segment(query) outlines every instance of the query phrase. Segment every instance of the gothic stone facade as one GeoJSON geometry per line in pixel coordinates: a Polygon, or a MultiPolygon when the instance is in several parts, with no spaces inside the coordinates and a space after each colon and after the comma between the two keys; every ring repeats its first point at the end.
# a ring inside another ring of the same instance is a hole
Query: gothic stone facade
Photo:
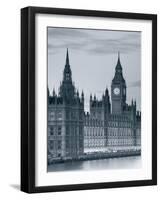
{"type": "Polygon", "coordinates": [[[120,60],[120,56],[118,56],[118,60],[115,69],[115,74],[111,84],[111,103],[108,89],[106,88],[101,100],[97,100],[96,96],[90,96],[90,112],[86,113],[84,110],[84,93],[79,94],[72,81],[72,73],[69,62],[68,50],[67,49],[66,62],[63,74],[63,80],[60,86],[58,96],[53,89],[53,95],[50,95],[48,89],[48,156],[56,159],[59,158],[76,158],[82,155],[86,149],[100,147],[110,148],[119,147],[133,147],[141,145],[141,112],[136,111],[136,101],[131,100],[131,105],[126,104],[126,82],[123,77],[122,67],[120,60]]]}

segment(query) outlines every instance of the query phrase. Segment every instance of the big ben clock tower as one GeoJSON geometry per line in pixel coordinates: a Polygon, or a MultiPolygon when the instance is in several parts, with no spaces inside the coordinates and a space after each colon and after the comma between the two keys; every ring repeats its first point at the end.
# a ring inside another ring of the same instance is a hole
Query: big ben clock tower
{"type": "Polygon", "coordinates": [[[123,77],[122,70],[121,62],[120,61],[120,56],[118,52],[118,59],[117,64],[115,68],[115,73],[114,77],[112,81],[111,88],[112,107],[112,113],[115,114],[122,114],[126,105],[126,83],[123,77]]]}

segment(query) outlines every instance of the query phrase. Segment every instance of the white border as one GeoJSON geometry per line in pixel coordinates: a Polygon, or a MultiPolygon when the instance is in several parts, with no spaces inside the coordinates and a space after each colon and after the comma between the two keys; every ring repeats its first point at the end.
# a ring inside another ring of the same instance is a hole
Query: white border
{"type": "Polygon", "coordinates": [[[109,18],[89,17],[64,16],[60,15],[38,14],[36,17],[36,62],[36,122],[36,147],[35,151],[36,163],[35,161],[36,171],[36,181],[35,179],[36,186],[45,186],[56,185],[89,183],[122,181],[139,180],[145,180],[153,178],[152,177],[152,107],[151,109],[152,101],[152,92],[151,94],[152,81],[152,24],[150,20],[129,20],[109,18]],[[142,166],[140,169],[106,170],[93,171],[61,172],[47,173],[47,132],[47,99],[46,97],[47,91],[47,31],[47,26],[62,27],[84,28],[105,29],[119,30],[140,31],[142,32],[141,38],[141,45],[142,49],[141,52],[142,56],[141,65],[142,66],[141,73],[142,74],[141,79],[142,80],[141,91],[142,125],[141,133],[142,149],[142,166]]]}

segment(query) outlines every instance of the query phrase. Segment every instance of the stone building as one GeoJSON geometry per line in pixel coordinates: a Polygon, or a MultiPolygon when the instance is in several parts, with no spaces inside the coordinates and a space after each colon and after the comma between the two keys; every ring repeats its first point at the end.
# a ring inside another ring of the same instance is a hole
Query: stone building
{"type": "Polygon", "coordinates": [[[94,97],[90,96],[90,113],[86,113],[84,119],[84,144],[85,148],[96,147],[120,147],[137,146],[141,146],[141,113],[138,111],[136,111],[136,101],[131,100],[131,105],[126,104],[126,82],[123,76],[122,68],[120,60],[120,56],[118,54],[118,60],[115,69],[115,74],[111,84],[111,103],[110,100],[109,93],[107,88],[106,88],[101,100],[97,100],[95,95],[94,97]],[[112,108],[111,106],[112,103],[112,108]]]}
{"type": "Polygon", "coordinates": [[[54,90],[52,95],[50,95],[48,90],[48,155],[57,158],[61,157],[66,158],[75,158],[83,154],[84,150],[84,140],[83,127],[84,105],[84,96],[83,91],[80,98],[79,92],[76,90],[72,81],[72,73],[70,67],[69,60],[68,51],[67,49],[66,62],[63,74],[63,80],[59,90],[59,94],[57,96],[54,90]]]}
{"type": "Polygon", "coordinates": [[[118,54],[118,60],[115,69],[115,74],[111,84],[111,102],[107,87],[100,101],[94,96],[90,95],[90,110],[88,114],[84,110],[84,95],[83,90],[80,96],[78,90],[77,92],[72,80],[72,73],[69,62],[68,50],[67,50],[65,67],[63,74],[63,80],[60,86],[58,96],[53,89],[53,92],[51,96],[48,90],[48,156],[54,158],[76,158],[82,155],[86,149],[93,148],[98,148],[105,147],[106,149],[110,148],[119,147],[123,148],[126,147],[133,147],[141,145],[141,112],[136,110],[136,101],[132,100],[130,106],[126,102],[126,95],[127,91],[126,82],[123,76],[123,71],[120,60],[120,56],[118,54]]]}

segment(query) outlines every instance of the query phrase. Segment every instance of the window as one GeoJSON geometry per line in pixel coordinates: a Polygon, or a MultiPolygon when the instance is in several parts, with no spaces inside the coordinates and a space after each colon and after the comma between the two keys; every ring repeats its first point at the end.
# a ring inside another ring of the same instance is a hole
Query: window
{"type": "Polygon", "coordinates": [[[62,115],[61,111],[58,111],[57,115],[57,119],[60,120],[62,119],[62,115]]]}
{"type": "Polygon", "coordinates": [[[66,80],[69,80],[70,78],[70,77],[69,73],[66,73],[66,80]]]}
{"type": "Polygon", "coordinates": [[[82,120],[83,116],[82,118],[82,113],[80,111],[79,115],[79,119],[82,120]]]}
{"type": "Polygon", "coordinates": [[[51,140],[49,142],[49,147],[52,151],[54,147],[54,142],[55,141],[51,140]]]}
{"type": "Polygon", "coordinates": [[[72,119],[76,119],[76,115],[75,111],[72,111],[71,113],[71,117],[72,119]]]}
{"type": "Polygon", "coordinates": [[[53,131],[50,131],[50,135],[52,136],[53,135],[53,131]]]}
{"type": "Polygon", "coordinates": [[[61,148],[61,140],[58,140],[58,150],[62,149],[61,148]]]}
{"type": "Polygon", "coordinates": [[[70,117],[70,113],[67,109],[66,114],[66,118],[68,121],[70,117]]]}
{"type": "Polygon", "coordinates": [[[61,126],[58,126],[58,135],[62,135],[61,134],[62,129],[61,126]]]}
{"type": "Polygon", "coordinates": [[[66,148],[69,148],[69,140],[66,140],[66,148]]]}
{"type": "Polygon", "coordinates": [[[66,126],[66,135],[69,135],[69,126],[66,126]]]}
{"type": "Polygon", "coordinates": [[[49,120],[54,120],[55,116],[55,113],[53,112],[49,112],[49,120]]]}
{"type": "Polygon", "coordinates": [[[50,135],[53,135],[54,133],[54,131],[53,126],[50,126],[50,135]]]}
{"type": "Polygon", "coordinates": [[[80,140],[79,143],[79,147],[82,148],[83,146],[83,140],[80,140]]]}

